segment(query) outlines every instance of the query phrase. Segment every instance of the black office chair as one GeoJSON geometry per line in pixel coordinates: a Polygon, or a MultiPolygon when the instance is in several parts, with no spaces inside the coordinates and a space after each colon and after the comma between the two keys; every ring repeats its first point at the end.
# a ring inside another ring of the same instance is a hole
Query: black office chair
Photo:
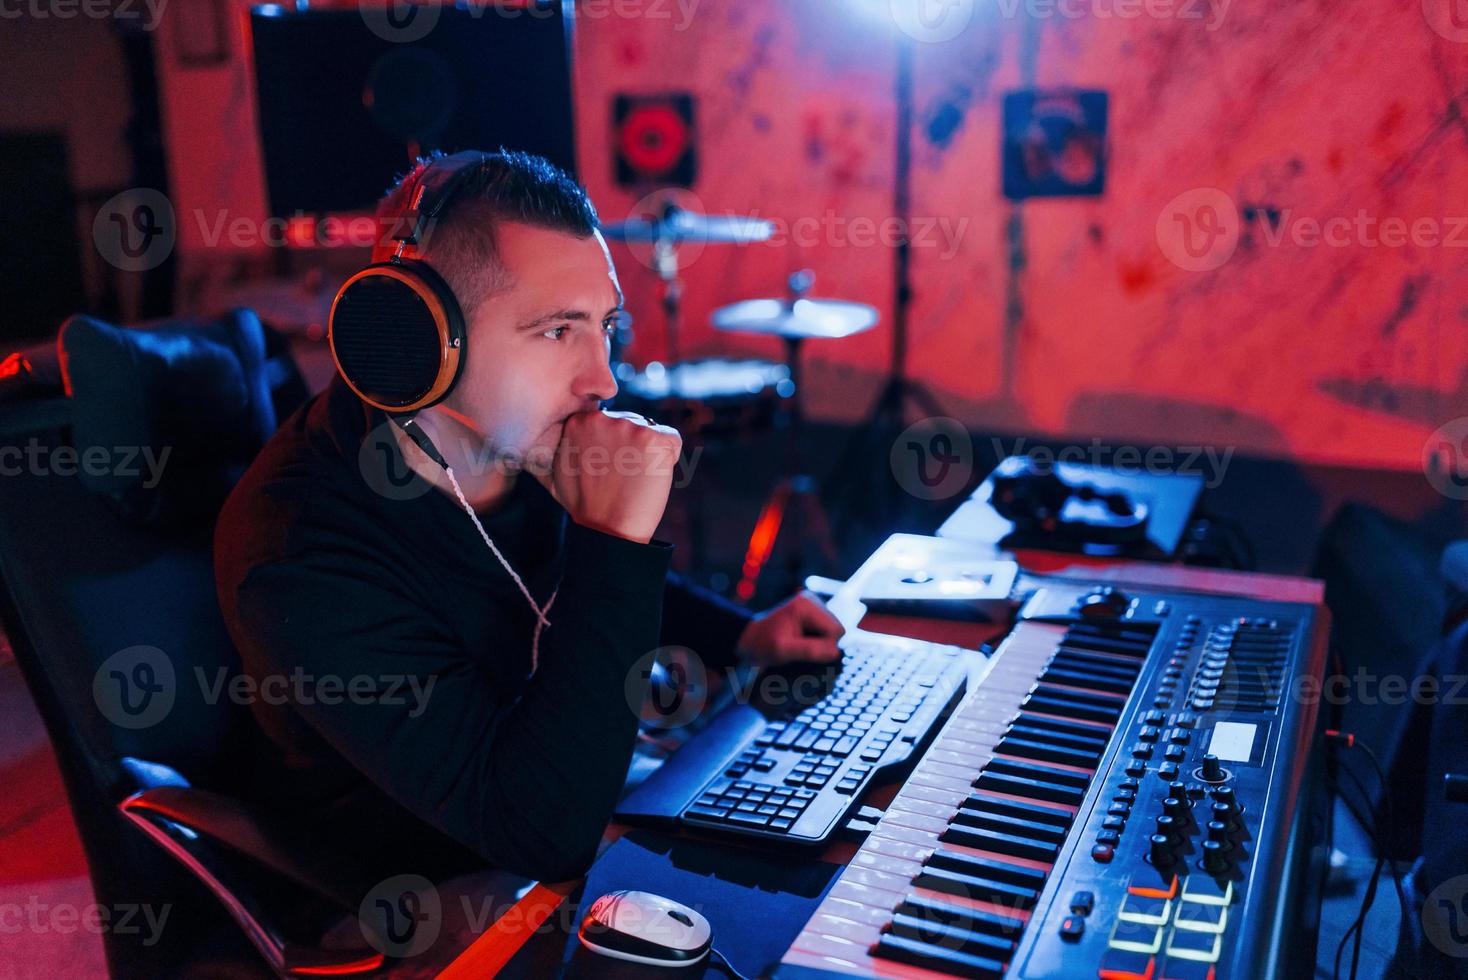
{"type": "Polygon", "coordinates": [[[0,392],[0,551],[0,612],[21,670],[51,737],[88,861],[96,902],[111,910],[128,905],[170,909],[162,938],[110,929],[103,936],[113,977],[239,977],[366,973],[382,968],[384,958],[354,929],[337,931],[352,938],[330,947],[321,940],[331,923],[354,917],[371,884],[322,844],[261,820],[228,794],[249,765],[256,730],[246,708],[206,694],[217,678],[239,673],[239,662],[217,610],[210,541],[216,508],[280,418],[304,398],[305,388],[283,348],[270,354],[260,322],[245,310],[216,323],[126,331],[77,316],[65,323],[58,340],[68,393],[48,391],[44,366],[9,374],[27,388],[18,397],[0,392]],[[159,480],[139,450],[168,455],[159,480]]]}

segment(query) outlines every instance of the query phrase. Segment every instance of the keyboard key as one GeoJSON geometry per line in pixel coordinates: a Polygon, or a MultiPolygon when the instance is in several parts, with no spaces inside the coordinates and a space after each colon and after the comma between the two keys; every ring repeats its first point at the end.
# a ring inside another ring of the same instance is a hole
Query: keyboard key
{"type": "Polygon", "coordinates": [[[900,912],[893,917],[889,927],[890,932],[895,935],[952,949],[957,949],[969,954],[1001,960],[1008,959],[1015,945],[1013,941],[978,932],[971,931],[961,926],[947,924],[900,912]]]}
{"type": "Polygon", "coordinates": [[[706,818],[712,820],[723,820],[730,814],[729,809],[722,807],[716,807],[696,804],[688,807],[685,812],[687,815],[706,818]]]}
{"type": "Polygon", "coordinates": [[[888,933],[881,936],[877,944],[872,950],[872,955],[956,976],[975,978],[982,980],[999,980],[1003,974],[1003,964],[991,959],[914,940],[888,933]]]}
{"type": "Polygon", "coordinates": [[[751,827],[765,827],[769,822],[771,818],[755,813],[748,813],[736,811],[729,814],[728,823],[738,826],[751,827]]]}
{"type": "Polygon", "coordinates": [[[938,922],[1000,937],[1007,937],[1016,943],[1025,926],[1025,921],[1014,917],[961,905],[921,895],[913,894],[907,897],[895,911],[928,921],[938,922]]]}

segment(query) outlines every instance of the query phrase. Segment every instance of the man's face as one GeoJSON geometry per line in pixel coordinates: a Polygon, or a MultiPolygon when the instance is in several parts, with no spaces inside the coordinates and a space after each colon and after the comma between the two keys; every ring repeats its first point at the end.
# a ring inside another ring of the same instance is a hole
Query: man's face
{"type": "Polygon", "coordinates": [[[520,223],[506,222],[497,227],[498,259],[510,284],[485,301],[472,313],[467,332],[467,359],[457,386],[443,405],[477,429],[487,444],[474,450],[525,459],[532,452],[554,451],[566,419],[573,414],[597,410],[599,402],[614,397],[618,388],[609,366],[610,329],[615,327],[623,298],[605,243],[599,233],[585,239],[520,223]]]}

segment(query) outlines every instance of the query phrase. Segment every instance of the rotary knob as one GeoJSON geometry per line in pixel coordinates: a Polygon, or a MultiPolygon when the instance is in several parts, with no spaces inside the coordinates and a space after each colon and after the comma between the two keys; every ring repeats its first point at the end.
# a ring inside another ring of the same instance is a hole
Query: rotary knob
{"type": "Polygon", "coordinates": [[[1156,867],[1167,867],[1173,863],[1175,856],[1171,840],[1167,835],[1158,833],[1150,836],[1150,860],[1156,867]]]}
{"type": "Polygon", "coordinates": [[[1159,815],[1156,819],[1156,826],[1157,834],[1165,837],[1170,841],[1178,840],[1181,836],[1182,826],[1176,818],[1166,815],[1159,815]]]}
{"type": "Polygon", "coordinates": [[[1208,840],[1203,843],[1203,866],[1205,871],[1216,876],[1226,874],[1230,868],[1223,844],[1214,840],[1208,840]]]}
{"type": "Polygon", "coordinates": [[[1171,796],[1163,800],[1163,811],[1179,825],[1184,827],[1189,821],[1190,811],[1185,797],[1171,796]]]}
{"type": "Polygon", "coordinates": [[[1227,779],[1228,775],[1222,767],[1217,756],[1211,753],[1204,756],[1200,776],[1203,781],[1211,783],[1221,783],[1227,779]]]}
{"type": "Polygon", "coordinates": [[[1214,820],[1207,823],[1207,837],[1208,841],[1226,845],[1229,844],[1229,828],[1227,824],[1222,821],[1214,820]]]}

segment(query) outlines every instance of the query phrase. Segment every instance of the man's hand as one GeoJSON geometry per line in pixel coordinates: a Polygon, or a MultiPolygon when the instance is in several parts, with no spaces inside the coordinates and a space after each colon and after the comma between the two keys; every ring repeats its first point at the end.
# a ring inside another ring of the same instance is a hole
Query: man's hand
{"type": "Polygon", "coordinates": [[[845,630],[814,593],[806,591],[798,594],[757,617],[746,626],[737,643],[738,654],[756,666],[765,667],[794,662],[828,663],[840,658],[837,642],[845,630]]]}
{"type": "Polygon", "coordinates": [[[650,542],[665,510],[682,441],[676,429],[654,424],[634,413],[597,411],[572,415],[566,422],[552,461],[528,466],[534,476],[543,483],[575,522],[589,528],[644,544],[650,542]]]}

